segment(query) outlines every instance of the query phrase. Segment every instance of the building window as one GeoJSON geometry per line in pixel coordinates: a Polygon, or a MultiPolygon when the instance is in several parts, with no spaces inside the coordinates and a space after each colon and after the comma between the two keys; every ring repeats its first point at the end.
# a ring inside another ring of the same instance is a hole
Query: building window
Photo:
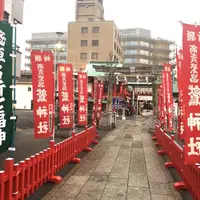
{"type": "Polygon", "coordinates": [[[8,14],[5,10],[4,13],[4,19],[7,23],[9,20],[9,12],[8,14]]]}
{"type": "Polygon", "coordinates": [[[80,59],[87,59],[87,53],[81,53],[80,55],[80,59]]]}
{"type": "Polygon", "coordinates": [[[92,53],[91,55],[91,59],[97,60],[98,58],[98,53],[92,53]]]}
{"type": "Polygon", "coordinates": [[[28,87],[28,91],[30,92],[31,91],[31,87],[28,87]]]}
{"type": "Polygon", "coordinates": [[[81,46],[88,46],[88,41],[86,40],[81,40],[81,46]]]}
{"type": "Polygon", "coordinates": [[[125,50],[124,53],[124,55],[133,55],[137,54],[137,50],[125,50]]]}
{"type": "Polygon", "coordinates": [[[88,27],[81,27],[81,33],[88,33],[88,27]]]}
{"type": "Polygon", "coordinates": [[[92,40],[92,46],[99,46],[99,40],[92,40]]]}
{"type": "Polygon", "coordinates": [[[92,29],[92,33],[99,33],[99,27],[93,27],[92,29]]]}
{"type": "Polygon", "coordinates": [[[125,41],[127,42],[123,42],[122,45],[123,46],[137,46],[137,42],[135,41],[125,41]]]}
{"type": "Polygon", "coordinates": [[[137,60],[134,58],[127,58],[123,61],[126,63],[135,63],[137,60]]]}

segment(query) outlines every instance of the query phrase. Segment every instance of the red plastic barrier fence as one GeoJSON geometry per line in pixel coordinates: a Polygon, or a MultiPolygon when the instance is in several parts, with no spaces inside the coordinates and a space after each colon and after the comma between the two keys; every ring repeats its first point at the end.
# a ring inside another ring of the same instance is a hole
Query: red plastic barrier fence
{"type": "Polygon", "coordinates": [[[157,139],[156,146],[161,146],[161,150],[157,151],[159,155],[167,155],[170,161],[170,162],[165,163],[166,168],[167,167],[175,167],[176,169],[179,173],[182,179],[182,182],[175,183],[174,185],[175,189],[179,190],[184,189],[188,189],[188,190],[191,194],[194,200],[200,200],[200,163],[198,163],[191,165],[185,165],[184,162],[184,154],[183,149],[178,145],[174,139],[174,136],[171,137],[167,134],[160,128],[158,124],[156,124],[156,128],[154,137],[152,137],[153,140],[157,139]]]}
{"type": "Polygon", "coordinates": [[[52,141],[50,143],[50,148],[44,150],[22,161],[18,164],[14,164],[14,160],[11,158],[5,159],[4,171],[0,171],[0,200],[23,200],[27,198],[37,190],[41,186],[48,181],[51,182],[58,182],[62,179],[58,179],[55,175],[61,169],[70,162],[75,162],[77,163],[81,160],[75,157],[84,150],[91,151],[92,149],[88,147],[92,143],[99,143],[95,140],[96,132],[96,127],[93,126],[80,133],[69,138],[57,144],[52,141]]]}

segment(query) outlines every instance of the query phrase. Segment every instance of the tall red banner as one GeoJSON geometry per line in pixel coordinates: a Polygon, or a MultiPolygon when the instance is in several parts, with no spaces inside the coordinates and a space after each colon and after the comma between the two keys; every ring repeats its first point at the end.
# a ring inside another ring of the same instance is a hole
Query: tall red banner
{"type": "Polygon", "coordinates": [[[73,121],[74,103],[74,95],[73,72],[73,68],[71,64],[59,64],[58,67],[58,80],[59,94],[58,92],[59,98],[59,108],[60,124],[60,128],[72,128],[73,126],[73,121]]]}
{"type": "Polygon", "coordinates": [[[33,93],[34,115],[34,137],[37,138],[47,138],[52,136],[53,135],[54,127],[54,104],[55,106],[54,99],[54,73],[53,75],[54,69],[54,59],[52,52],[46,51],[40,52],[42,51],[33,51],[31,52],[32,74],[32,81],[33,93]]]}
{"type": "Polygon", "coordinates": [[[168,131],[172,132],[173,128],[173,118],[172,120],[173,114],[173,105],[172,88],[172,78],[171,71],[172,66],[168,64],[164,64],[165,81],[166,97],[166,107],[167,119],[168,131]]]}
{"type": "Polygon", "coordinates": [[[78,72],[78,125],[82,126],[86,126],[87,124],[88,107],[88,82],[87,73],[83,72],[78,72]]]}
{"type": "Polygon", "coordinates": [[[102,115],[102,100],[103,96],[104,84],[102,83],[98,83],[97,86],[97,119],[100,120],[102,115]]]}
{"type": "Polygon", "coordinates": [[[200,70],[200,26],[191,25],[187,24],[183,24],[183,51],[184,81],[184,85],[181,86],[184,87],[183,96],[183,101],[184,129],[185,129],[184,133],[185,149],[184,147],[185,159],[185,163],[188,164],[200,162],[200,78],[199,74],[200,70]]]}
{"type": "Polygon", "coordinates": [[[179,105],[178,122],[178,138],[180,139],[184,139],[184,132],[183,115],[183,97],[184,77],[183,79],[184,75],[183,67],[182,63],[183,61],[183,52],[181,49],[179,52],[179,55],[176,51],[177,70],[177,79],[179,95],[179,105]]]}
{"type": "Polygon", "coordinates": [[[94,86],[93,95],[94,93],[93,98],[93,110],[92,119],[94,125],[96,122],[96,115],[97,101],[97,84],[98,84],[96,79],[94,79],[94,86]]]}
{"type": "Polygon", "coordinates": [[[0,20],[1,22],[4,18],[4,10],[5,4],[5,0],[0,0],[0,20]]]}
{"type": "Polygon", "coordinates": [[[162,127],[163,125],[166,129],[167,125],[167,121],[166,108],[166,86],[165,81],[166,83],[166,77],[164,72],[162,72],[162,118],[163,122],[162,127]]]}

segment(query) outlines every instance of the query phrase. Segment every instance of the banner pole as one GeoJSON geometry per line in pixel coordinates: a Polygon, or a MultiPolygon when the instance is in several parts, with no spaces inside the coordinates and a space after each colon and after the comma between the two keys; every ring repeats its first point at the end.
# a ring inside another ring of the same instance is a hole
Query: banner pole
{"type": "Polygon", "coordinates": [[[16,48],[17,44],[17,31],[16,24],[14,24],[14,80],[13,95],[13,104],[12,102],[13,106],[12,104],[13,108],[13,135],[11,148],[12,154],[12,158],[14,158],[15,146],[14,148],[15,144],[15,136],[16,130],[15,132],[16,126],[16,107],[15,109],[16,103],[16,62],[17,46],[16,48]]]}
{"type": "Polygon", "coordinates": [[[55,49],[54,54],[54,63],[55,61],[54,66],[54,85],[55,83],[54,88],[54,122],[52,140],[55,141],[55,132],[57,124],[57,116],[56,112],[57,114],[56,101],[56,97],[57,93],[56,95],[57,83],[56,85],[57,81],[57,69],[56,71],[57,67],[57,61],[56,56],[57,58],[56,51],[55,49]]]}
{"type": "MultiPolygon", "coordinates": [[[[72,111],[73,115],[72,117],[73,119],[72,134],[72,136],[75,136],[75,115],[76,109],[75,111],[76,106],[76,102],[75,98],[76,90],[75,85],[76,87],[75,80],[76,82],[75,73],[73,73],[73,78],[72,76],[73,84],[73,97],[74,95],[73,101],[73,105],[74,103],[73,108],[73,113],[72,111]]],[[[72,71],[75,72],[75,70],[72,71]]]]}

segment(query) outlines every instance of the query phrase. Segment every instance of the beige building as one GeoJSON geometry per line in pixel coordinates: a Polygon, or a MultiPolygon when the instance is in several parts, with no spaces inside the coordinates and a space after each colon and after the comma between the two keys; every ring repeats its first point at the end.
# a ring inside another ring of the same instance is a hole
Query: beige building
{"type": "Polygon", "coordinates": [[[103,0],[84,0],[86,1],[77,0],[76,5],[76,16],[75,14],[76,21],[68,24],[68,62],[74,63],[73,64],[77,70],[84,70],[88,62],[92,60],[105,61],[109,59],[109,53],[112,52],[113,54],[113,60],[121,62],[123,57],[122,52],[121,42],[119,32],[114,22],[115,21],[104,21],[104,15],[103,0]]]}
{"type": "Polygon", "coordinates": [[[161,38],[157,38],[155,39],[151,37],[151,31],[149,30],[144,29],[140,28],[133,28],[129,29],[121,29],[120,32],[120,36],[122,41],[122,45],[124,58],[124,67],[131,67],[133,72],[140,74],[147,74],[145,75],[151,74],[154,67],[157,66],[163,66],[164,63],[169,63],[171,59],[170,56],[171,52],[173,49],[174,43],[173,41],[165,40],[161,38]]]}

